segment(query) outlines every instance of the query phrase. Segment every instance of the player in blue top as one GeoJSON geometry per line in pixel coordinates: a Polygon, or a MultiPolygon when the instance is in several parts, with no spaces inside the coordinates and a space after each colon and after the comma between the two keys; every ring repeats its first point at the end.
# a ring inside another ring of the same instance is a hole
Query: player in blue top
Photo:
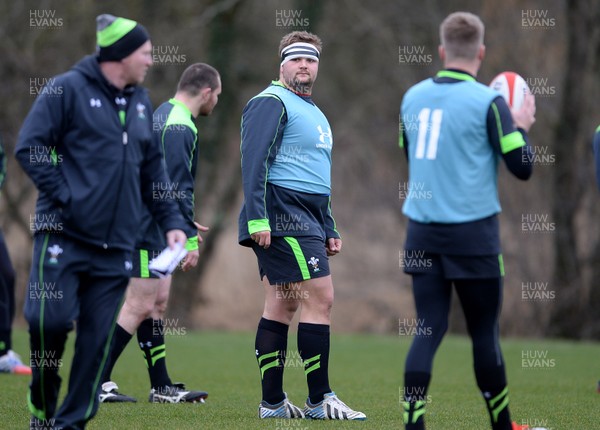
{"type": "Polygon", "coordinates": [[[330,336],[330,311],[333,301],[333,285],[327,257],[339,253],[342,243],[330,210],[332,132],[327,119],[311,99],[312,87],[317,76],[322,44],[316,35],[306,32],[292,32],[282,38],[279,51],[281,59],[279,79],[247,103],[242,115],[241,131],[242,177],[245,200],[239,217],[239,243],[252,248],[257,256],[265,293],[264,311],[258,326],[255,347],[262,383],[262,400],[259,406],[259,418],[299,418],[365,420],[365,414],[352,410],[339,399],[329,386],[328,371],[330,336]],[[299,307],[301,312],[298,330],[298,349],[305,366],[309,395],[303,410],[290,403],[283,389],[283,375],[289,325],[299,307]]]}
{"type": "Polygon", "coordinates": [[[409,221],[403,261],[404,271],[412,276],[417,318],[428,329],[414,337],[405,365],[403,417],[406,430],[422,430],[434,355],[447,329],[451,294],[453,285],[461,302],[473,346],[474,369],[477,383],[486,402],[493,430],[513,430],[527,428],[511,422],[508,407],[508,392],[503,359],[499,343],[498,322],[501,304],[503,268],[497,215],[500,211],[496,184],[498,159],[502,158],[510,172],[520,179],[527,180],[533,171],[526,134],[534,121],[535,108],[534,97],[528,94],[520,110],[511,112],[501,95],[475,80],[485,53],[483,42],[484,26],[480,19],[471,13],[458,12],[450,15],[441,24],[439,53],[445,68],[434,77],[417,84],[407,91],[402,101],[400,146],[406,151],[409,162],[409,191],[403,210],[409,221]]]}

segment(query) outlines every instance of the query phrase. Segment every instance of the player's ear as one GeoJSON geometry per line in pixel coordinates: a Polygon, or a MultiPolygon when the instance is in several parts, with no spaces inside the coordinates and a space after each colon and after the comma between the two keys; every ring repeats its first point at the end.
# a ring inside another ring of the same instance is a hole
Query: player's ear
{"type": "Polygon", "coordinates": [[[440,44],[438,47],[438,54],[442,62],[446,61],[445,60],[445,50],[443,46],[443,45],[440,44]]]}
{"type": "Polygon", "coordinates": [[[485,56],[486,49],[485,45],[482,44],[479,49],[478,56],[478,60],[482,62],[485,56]]]}
{"type": "Polygon", "coordinates": [[[208,87],[205,87],[200,90],[201,98],[202,103],[204,103],[210,99],[211,93],[212,92],[211,88],[207,86],[208,87]]]}

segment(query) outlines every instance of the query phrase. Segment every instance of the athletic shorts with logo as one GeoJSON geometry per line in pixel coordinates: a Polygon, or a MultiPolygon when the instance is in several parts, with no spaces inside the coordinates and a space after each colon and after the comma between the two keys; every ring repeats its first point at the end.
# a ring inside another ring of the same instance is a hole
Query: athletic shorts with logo
{"type": "Polygon", "coordinates": [[[329,263],[324,240],[320,237],[312,236],[299,236],[295,237],[287,236],[272,236],[269,248],[265,249],[254,242],[252,247],[258,259],[259,271],[262,280],[265,275],[271,285],[303,281],[326,276],[330,274],[329,263]]]}

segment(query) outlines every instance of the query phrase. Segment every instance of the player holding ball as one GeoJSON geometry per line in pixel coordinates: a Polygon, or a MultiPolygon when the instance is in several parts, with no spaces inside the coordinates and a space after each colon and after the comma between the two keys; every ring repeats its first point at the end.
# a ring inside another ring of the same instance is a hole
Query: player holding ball
{"type": "Polygon", "coordinates": [[[535,103],[533,95],[528,93],[521,108],[512,112],[500,94],[475,80],[485,54],[483,22],[475,14],[456,12],[448,16],[440,26],[441,44],[438,51],[445,68],[434,77],[417,84],[407,91],[401,105],[402,132],[399,143],[406,153],[409,161],[409,186],[417,186],[428,191],[431,198],[423,199],[409,195],[403,207],[403,212],[409,219],[405,247],[406,253],[405,272],[412,276],[417,319],[430,329],[427,335],[415,335],[405,363],[404,384],[403,421],[407,430],[423,430],[427,392],[431,377],[433,359],[447,329],[452,289],[454,287],[461,302],[472,343],[475,376],[489,413],[492,430],[520,430],[529,428],[510,421],[509,400],[504,362],[499,343],[499,319],[502,297],[504,269],[500,247],[498,216],[500,209],[497,188],[497,170],[499,157],[503,159],[509,171],[519,179],[527,180],[532,172],[532,163],[528,153],[527,132],[535,121],[535,103]],[[423,259],[429,264],[419,264],[415,259],[423,259]]]}

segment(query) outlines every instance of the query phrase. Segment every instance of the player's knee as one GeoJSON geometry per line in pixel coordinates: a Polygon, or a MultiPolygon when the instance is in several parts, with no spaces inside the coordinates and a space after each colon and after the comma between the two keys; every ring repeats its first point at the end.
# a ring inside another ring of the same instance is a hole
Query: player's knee
{"type": "Polygon", "coordinates": [[[153,309],[154,312],[160,314],[164,314],[166,311],[168,300],[168,294],[163,294],[159,293],[157,296],[153,309]]]}
{"type": "Polygon", "coordinates": [[[289,300],[291,301],[284,301],[280,309],[291,318],[293,318],[293,316],[299,307],[299,301],[293,301],[289,300]]]}
{"type": "Polygon", "coordinates": [[[159,319],[164,319],[166,312],[167,305],[167,301],[162,301],[164,302],[157,302],[153,308],[151,317],[156,320],[159,319]]]}
{"type": "Polygon", "coordinates": [[[322,293],[321,302],[323,307],[330,311],[333,305],[334,297],[333,289],[328,289],[323,295],[322,293]]]}
{"type": "Polygon", "coordinates": [[[313,290],[315,297],[313,298],[309,297],[312,307],[319,309],[321,313],[326,314],[330,314],[333,304],[334,298],[334,293],[333,288],[321,288],[313,290]]]}
{"type": "MultiPolygon", "coordinates": [[[[431,337],[439,342],[443,338],[447,331],[449,326],[447,319],[443,320],[438,318],[437,320],[433,320],[430,326],[431,328],[431,337]]],[[[427,327],[427,323],[428,322],[424,321],[424,326],[427,327]]]]}
{"type": "Polygon", "coordinates": [[[320,294],[315,297],[310,297],[303,304],[303,310],[309,314],[315,317],[322,317],[329,318],[333,304],[333,294],[320,294]]]}
{"type": "Polygon", "coordinates": [[[265,310],[265,314],[272,319],[286,323],[290,323],[299,307],[299,301],[295,300],[277,300],[268,304],[265,310]]]}
{"type": "Polygon", "coordinates": [[[154,303],[149,301],[140,300],[140,301],[135,300],[131,301],[126,301],[123,306],[121,312],[127,315],[137,318],[140,322],[144,319],[150,317],[154,309],[154,303]]]}

